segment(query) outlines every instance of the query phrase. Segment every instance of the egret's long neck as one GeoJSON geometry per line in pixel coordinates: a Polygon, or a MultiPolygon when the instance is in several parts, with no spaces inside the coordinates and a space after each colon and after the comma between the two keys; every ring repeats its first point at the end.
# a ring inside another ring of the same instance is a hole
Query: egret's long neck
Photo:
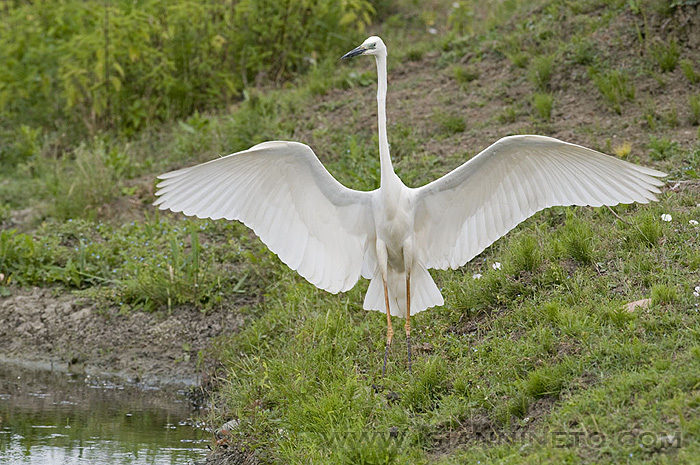
{"type": "Polygon", "coordinates": [[[387,75],[386,54],[378,54],[376,57],[378,80],[377,100],[378,106],[378,122],[379,144],[380,163],[381,173],[381,184],[384,185],[398,178],[395,173],[390,158],[386,124],[386,105],[387,83],[387,75]]]}

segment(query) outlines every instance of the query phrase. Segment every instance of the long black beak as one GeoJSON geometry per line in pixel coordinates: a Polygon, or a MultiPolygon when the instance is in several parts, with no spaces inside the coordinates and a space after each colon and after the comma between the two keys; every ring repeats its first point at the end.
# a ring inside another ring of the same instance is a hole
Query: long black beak
{"type": "Polygon", "coordinates": [[[361,46],[359,46],[344,55],[340,58],[341,60],[350,58],[361,55],[367,50],[361,46]]]}

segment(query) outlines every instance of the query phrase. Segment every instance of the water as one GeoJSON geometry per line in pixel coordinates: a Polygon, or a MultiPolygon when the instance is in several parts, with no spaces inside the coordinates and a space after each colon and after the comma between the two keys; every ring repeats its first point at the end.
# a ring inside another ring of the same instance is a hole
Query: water
{"type": "Polygon", "coordinates": [[[204,458],[211,435],[193,426],[188,418],[193,414],[187,402],[175,394],[155,389],[144,390],[87,377],[53,372],[32,371],[11,366],[0,365],[0,465],[72,465],[77,464],[154,465],[189,464],[204,458]]]}

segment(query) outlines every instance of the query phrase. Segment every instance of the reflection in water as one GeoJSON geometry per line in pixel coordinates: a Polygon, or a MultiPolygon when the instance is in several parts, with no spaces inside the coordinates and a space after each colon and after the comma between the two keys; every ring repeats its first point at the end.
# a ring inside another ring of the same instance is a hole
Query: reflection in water
{"type": "Polygon", "coordinates": [[[172,394],[153,389],[143,390],[103,381],[99,382],[84,376],[74,376],[58,373],[31,371],[9,366],[0,366],[0,464],[60,465],[89,464],[157,465],[186,464],[203,458],[211,435],[193,427],[187,420],[191,412],[187,403],[172,394]]]}

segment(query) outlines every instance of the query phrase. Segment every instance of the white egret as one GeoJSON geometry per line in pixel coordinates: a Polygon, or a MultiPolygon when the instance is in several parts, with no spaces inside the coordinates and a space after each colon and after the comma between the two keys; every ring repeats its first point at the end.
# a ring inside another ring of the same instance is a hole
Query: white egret
{"type": "Polygon", "coordinates": [[[609,205],[656,200],[662,172],[628,163],[596,151],[548,137],[533,135],[508,136],[501,139],[444,177],[418,188],[406,187],[392,169],[386,130],[387,49],[380,37],[372,36],[341,58],[368,55],[375,56],[378,75],[378,123],[381,176],[379,189],[367,192],[349,189],[335,180],[308,146],[297,142],[264,142],[249,149],[201,164],[161,175],[155,206],[202,218],[238,220],[247,225],[286,264],[317,287],[333,293],[350,290],[361,276],[371,280],[364,301],[364,309],[386,312],[388,326],[383,375],[393,335],[391,316],[405,317],[409,371],[411,366],[410,315],[445,302],[428,269],[460,268],[503,235],[539,210],[556,205],[609,205]]]}

